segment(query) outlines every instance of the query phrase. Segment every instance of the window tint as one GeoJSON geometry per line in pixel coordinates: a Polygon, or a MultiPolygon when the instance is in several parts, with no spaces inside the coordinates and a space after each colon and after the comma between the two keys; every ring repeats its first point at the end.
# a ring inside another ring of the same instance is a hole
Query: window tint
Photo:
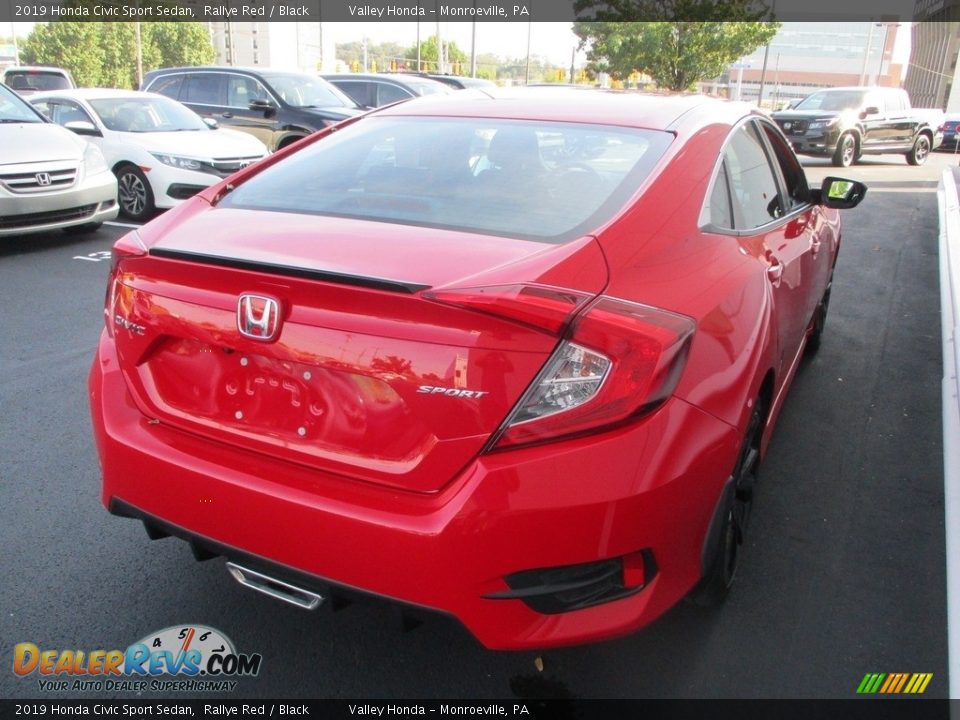
{"type": "Polygon", "coordinates": [[[784,200],[786,205],[785,211],[789,212],[794,208],[809,202],[809,190],[804,171],[794,153],[788,146],[778,131],[765,122],[760,123],[770,144],[773,149],[776,160],[780,168],[787,191],[787,196],[784,200]]]}
{"type": "Polygon", "coordinates": [[[726,163],[722,163],[714,183],[709,202],[708,215],[710,224],[718,228],[729,229],[734,228],[734,223],[729,186],[727,179],[726,163]]]}
{"type": "Polygon", "coordinates": [[[34,112],[26,102],[13,92],[0,84],[0,123],[7,122],[14,122],[37,123],[42,121],[39,115],[34,112]]]}
{"type": "Polygon", "coordinates": [[[366,107],[372,107],[376,105],[374,94],[373,92],[374,88],[373,84],[369,82],[355,81],[351,80],[349,81],[336,81],[334,85],[359,105],[366,107]]]}
{"type": "Polygon", "coordinates": [[[377,106],[385,105],[410,98],[411,94],[399,87],[385,83],[378,83],[378,97],[377,106]]]}
{"type": "Polygon", "coordinates": [[[636,191],[671,142],[670,133],[605,126],[467,118],[373,117],[348,127],[305,148],[241,184],[221,201],[221,206],[336,216],[558,242],[581,236],[612,216],[636,191]]]}
{"type": "Polygon", "coordinates": [[[253,100],[269,100],[270,96],[262,84],[253,78],[237,75],[227,75],[227,104],[232,107],[247,108],[253,100]]]}
{"type": "Polygon", "coordinates": [[[154,82],[149,87],[149,91],[166,96],[175,100],[179,99],[180,92],[184,75],[178,74],[161,77],[154,82]]]}
{"type": "Polygon", "coordinates": [[[752,123],[746,123],[735,130],[725,152],[725,162],[728,170],[733,202],[738,214],[737,228],[750,229],[760,227],[782,216],[783,210],[774,174],[760,139],[756,134],[752,123]]]}
{"type": "Polygon", "coordinates": [[[222,76],[217,73],[198,73],[189,75],[185,84],[185,102],[213,105],[224,105],[221,92],[222,76]]]}

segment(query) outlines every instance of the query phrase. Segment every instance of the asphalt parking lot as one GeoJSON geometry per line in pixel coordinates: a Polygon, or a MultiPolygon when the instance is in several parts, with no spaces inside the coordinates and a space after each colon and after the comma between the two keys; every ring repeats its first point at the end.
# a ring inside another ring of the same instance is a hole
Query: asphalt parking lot
{"type": "MultiPolygon", "coordinates": [[[[150,542],[138,523],[109,516],[100,504],[98,470],[87,411],[86,376],[100,327],[110,244],[127,229],[114,224],[84,238],[55,234],[0,241],[0,409],[0,544],[4,549],[5,580],[0,584],[1,698],[39,697],[36,675],[23,679],[10,672],[14,644],[24,642],[60,649],[120,648],[167,626],[198,622],[222,630],[240,650],[264,655],[259,677],[243,679],[231,697],[484,698],[488,697],[851,698],[866,672],[933,672],[926,697],[947,697],[947,673],[942,462],[936,180],[953,156],[936,153],[925,168],[908,168],[902,158],[869,158],[850,170],[838,170],[821,161],[805,161],[811,181],[829,174],[860,178],[872,186],[861,208],[847,213],[825,339],[818,355],[804,363],[783,411],[762,474],[740,575],[726,606],[715,612],[683,603],[645,631],[613,642],[544,652],[539,672],[536,653],[487,652],[453,621],[436,618],[405,634],[392,610],[374,603],[308,613],[241,589],[224,571],[222,560],[195,563],[186,545],[172,539],[150,542]]],[[[128,699],[132,693],[102,693],[128,699]]]]}

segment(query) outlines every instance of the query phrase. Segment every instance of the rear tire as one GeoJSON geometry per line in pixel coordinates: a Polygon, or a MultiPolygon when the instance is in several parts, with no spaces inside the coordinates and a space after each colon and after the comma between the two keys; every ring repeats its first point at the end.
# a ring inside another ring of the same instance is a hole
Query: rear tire
{"type": "Polygon", "coordinates": [[[925,134],[922,134],[917,137],[911,150],[905,156],[908,163],[913,166],[919,166],[924,164],[930,152],[931,144],[929,137],[925,134]]]}
{"type": "Polygon", "coordinates": [[[722,523],[718,540],[706,565],[703,578],[690,597],[696,604],[708,607],[718,606],[725,600],[735,579],[739,564],[744,531],[748,523],[758,471],[760,444],[764,414],[761,402],[757,400],[755,404],[733,474],[733,492],[726,492],[722,512],[722,523]]]}

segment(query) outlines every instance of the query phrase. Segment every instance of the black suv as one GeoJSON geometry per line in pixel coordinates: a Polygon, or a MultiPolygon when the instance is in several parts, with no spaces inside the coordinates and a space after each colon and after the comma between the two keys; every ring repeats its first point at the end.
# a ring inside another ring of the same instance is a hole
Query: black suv
{"type": "Polygon", "coordinates": [[[791,109],[773,113],[772,117],[787,137],[797,153],[830,157],[834,165],[844,167],[851,165],[863,154],[903,153],[910,165],[920,165],[925,161],[930,151],[940,144],[942,137],[939,125],[933,126],[929,119],[912,108],[907,93],[898,88],[856,87],[821,89],[805,98],[791,109]]]}
{"type": "Polygon", "coordinates": [[[321,78],[304,73],[230,67],[184,67],[156,70],[146,74],[141,90],[158,93],[179,101],[203,117],[213,118],[221,125],[253,134],[273,152],[316,131],[363,112],[350,98],[321,78]]]}

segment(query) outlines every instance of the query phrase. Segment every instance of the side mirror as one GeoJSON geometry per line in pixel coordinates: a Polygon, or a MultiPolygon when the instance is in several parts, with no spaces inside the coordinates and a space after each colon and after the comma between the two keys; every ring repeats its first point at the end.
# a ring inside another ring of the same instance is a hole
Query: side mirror
{"type": "Polygon", "coordinates": [[[216,119],[212,117],[205,117],[201,120],[211,129],[218,129],[219,125],[216,119]]]}
{"type": "Polygon", "coordinates": [[[860,182],[831,176],[825,178],[819,191],[815,191],[815,201],[827,207],[838,209],[850,209],[856,207],[863,199],[867,191],[867,186],[860,182]]]}
{"type": "Polygon", "coordinates": [[[880,114],[879,108],[875,106],[867,106],[860,114],[860,118],[863,119],[871,115],[876,115],[880,114]]]}
{"type": "Polygon", "coordinates": [[[102,134],[93,123],[86,121],[71,121],[64,124],[65,128],[79,135],[102,137],[102,134]]]}
{"type": "Polygon", "coordinates": [[[266,113],[275,109],[274,105],[269,99],[260,98],[251,101],[248,106],[249,109],[253,111],[261,111],[266,113]]]}

